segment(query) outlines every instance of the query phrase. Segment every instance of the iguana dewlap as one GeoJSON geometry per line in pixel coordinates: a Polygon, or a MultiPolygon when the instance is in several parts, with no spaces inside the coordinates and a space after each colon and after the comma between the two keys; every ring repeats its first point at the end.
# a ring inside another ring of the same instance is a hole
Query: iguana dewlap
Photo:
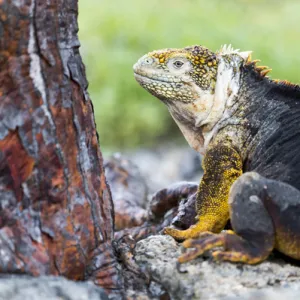
{"type": "Polygon", "coordinates": [[[265,259],[274,248],[295,259],[300,259],[300,106],[300,88],[287,82],[273,81],[265,76],[269,70],[265,67],[256,67],[256,61],[251,61],[250,52],[240,52],[229,47],[223,47],[220,51],[215,53],[202,46],[194,46],[181,49],[165,49],[151,52],[140,58],[134,66],[135,78],[143,87],[156,97],[163,101],[191,147],[204,155],[203,164],[204,174],[199,186],[196,204],[197,223],[186,230],[177,230],[173,228],[166,228],[164,232],[179,240],[184,240],[201,236],[199,240],[186,240],[184,246],[196,249],[178,258],[182,263],[216,246],[223,246],[225,251],[217,251],[212,254],[218,259],[251,263],[256,263],[265,259]],[[219,234],[230,217],[234,231],[219,234]]]}

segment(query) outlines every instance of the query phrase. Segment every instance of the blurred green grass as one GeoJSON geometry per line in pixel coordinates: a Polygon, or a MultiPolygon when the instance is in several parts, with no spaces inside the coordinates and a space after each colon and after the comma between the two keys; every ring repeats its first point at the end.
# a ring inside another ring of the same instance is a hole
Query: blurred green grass
{"type": "Polygon", "coordinates": [[[132,66],[140,56],[154,49],[173,47],[177,48],[200,43],[213,50],[219,49],[222,44],[231,44],[236,48],[255,51],[252,57],[262,59],[261,64],[270,66],[273,70],[270,77],[290,80],[296,83],[300,83],[300,17],[300,1],[254,0],[153,0],[149,1],[137,0],[79,0],[79,35],[82,46],[81,51],[86,66],[89,83],[89,91],[94,104],[96,121],[99,133],[102,149],[107,150],[122,149],[139,146],[150,146],[163,140],[177,138],[180,134],[164,105],[141,88],[134,80],[132,66]]]}

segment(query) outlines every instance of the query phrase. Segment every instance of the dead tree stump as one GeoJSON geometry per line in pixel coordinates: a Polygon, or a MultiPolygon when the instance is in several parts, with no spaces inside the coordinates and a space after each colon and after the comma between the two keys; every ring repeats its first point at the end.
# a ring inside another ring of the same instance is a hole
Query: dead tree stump
{"type": "Polygon", "coordinates": [[[110,192],[106,184],[91,101],[87,92],[87,83],[84,66],[80,56],[79,49],[77,16],[78,12],[77,0],[0,0],[0,273],[24,273],[36,276],[43,274],[61,275],[74,280],[91,280],[108,289],[118,288],[118,274],[115,267],[115,259],[111,244],[113,236],[113,207],[110,192]]]}

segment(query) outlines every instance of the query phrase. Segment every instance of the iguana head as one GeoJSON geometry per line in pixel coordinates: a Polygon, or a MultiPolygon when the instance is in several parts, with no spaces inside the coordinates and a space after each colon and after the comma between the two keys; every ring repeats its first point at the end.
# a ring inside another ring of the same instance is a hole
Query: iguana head
{"type": "Polygon", "coordinates": [[[240,71],[240,67],[247,59],[251,52],[240,52],[229,47],[223,47],[220,51],[215,53],[202,46],[193,46],[180,49],[166,49],[154,51],[147,54],[140,58],[134,66],[134,72],[136,80],[147,90],[166,104],[171,114],[192,147],[199,151],[205,141],[205,136],[212,130],[214,126],[222,117],[227,106],[231,104],[231,99],[237,94],[239,87],[240,71]]]}

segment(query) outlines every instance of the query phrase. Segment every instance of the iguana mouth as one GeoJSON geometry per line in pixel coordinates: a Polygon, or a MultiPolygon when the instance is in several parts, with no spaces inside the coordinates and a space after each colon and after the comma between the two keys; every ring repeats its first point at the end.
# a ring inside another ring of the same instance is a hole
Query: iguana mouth
{"type": "Polygon", "coordinates": [[[177,100],[185,104],[192,103],[195,99],[189,89],[191,89],[190,82],[185,82],[181,79],[171,76],[163,76],[159,77],[159,75],[154,73],[152,74],[141,74],[140,72],[134,71],[135,78],[139,84],[147,90],[153,95],[161,100],[166,103],[171,103],[177,100]]]}
{"type": "MultiPolygon", "coordinates": [[[[165,79],[166,78],[149,77],[151,76],[142,75],[136,72],[134,72],[134,75],[137,79],[139,81],[138,79],[140,78],[141,79],[145,79],[150,80],[156,82],[160,82],[167,83],[172,84],[170,83],[175,83],[174,81],[165,79]]],[[[179,84],[178,82],[177,84],[179,84]]]]}

